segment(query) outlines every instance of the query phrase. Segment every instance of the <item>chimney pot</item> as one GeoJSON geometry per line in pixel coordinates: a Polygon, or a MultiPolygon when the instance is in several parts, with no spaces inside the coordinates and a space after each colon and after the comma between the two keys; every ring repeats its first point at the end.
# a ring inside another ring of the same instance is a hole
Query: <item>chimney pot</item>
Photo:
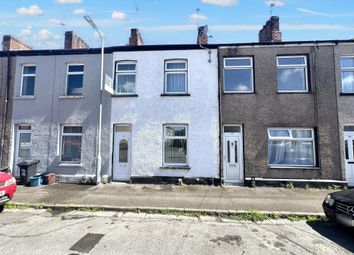
{"type": "Polygon", "coordinates": [[[4,35],[3,38],[3,43],[2,41],[3,49],[1,50],[6,51],[11,51],[28,50],[32,50],[32,47],[28,45],[14,37],[10,35],[4,35]]]}
{"type": "Polygon", "coordinates": [[[129,46],[140,46],[144,44],[143,41],[140,31],[136,28],[132,28],[131,30],[131,34],[129,40],[129,46]]]}
{"type": "Polygon", "coordinates": [[[65,50],[78,49],[89,48],[88,44],[82,39],[76,35],[73,31],[66,31],[65,34],[64,44],[64,48],[65,50]]]}
{"type": "Polygon", "coordinates": [[[282,40],[282,34],[280,30],[279,16],[272,16],[266,23],[263,27],[259,32],[259,42],[281,42],[282,40]]]}

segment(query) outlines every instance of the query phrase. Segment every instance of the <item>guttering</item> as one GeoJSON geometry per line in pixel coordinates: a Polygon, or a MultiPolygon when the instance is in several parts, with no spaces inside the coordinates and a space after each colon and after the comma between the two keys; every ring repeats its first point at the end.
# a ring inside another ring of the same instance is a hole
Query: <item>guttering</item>
{"type": "Polygon", "coordinates": [[[4,106],[2,124],[1,136],[0,153],[0,163],[4,162],[3,161],[3,152],[5,137],[6,123],[7,117],[8,101],[8,92],[10,87],[11,69],[11,57],[10,52],[8,52],[7,57],[7,77],[4,96],[4,106]]]}

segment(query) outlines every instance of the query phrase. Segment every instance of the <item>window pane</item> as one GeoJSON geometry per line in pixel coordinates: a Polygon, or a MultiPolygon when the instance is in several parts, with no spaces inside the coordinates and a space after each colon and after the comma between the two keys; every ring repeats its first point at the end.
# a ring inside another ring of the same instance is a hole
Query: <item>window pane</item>
{"type": "Polygon", "coordinates": [[[135,91],[135,82],[136,76],[135,74],[123,75],[119,75],[121,74],[117,75],[117,92],[120,93],[134,93],[135,91]]]}
{"type": "Polygon", "coordinates": [[[187,163],[187,140],[185,139],[166,139],[165,142],[165,163],[187,163]]]}
{"type": "Polygon", "coordinates": [[[21,130],[31,130],[31,126],[19,126],[18,129],[21,130]]]}
{"type": "Polygon", "coordinates": [[[135,71],[136,69],[136,64],[118,64],[118,71],[135,71]]]}
{"type": "Polygon", "coordinates": [[[238,143],[239,142],[235,141],[235,146],[234,150],[235,156],[235,163],[238,163],[238,143]]]}
{"type": "Polygon", "coordinates": [[[180,74],[175,74],[167,73],[166,82],[167,82],[166,91],[167,92],[175,92],[177,93],[186,92],[186,79],[185,81],[186,74],[184,73],[180,74]]]}
{"type": "Polygon", "coordinates": [[[128,161],[128,142],[126,140],[122,140],[119,145],[119,162],[122,163],[127,163],[128,161]]]}
{"type": "Polygon", "coordinates": [[[239,133],[241,132],[240,128],[241,130],[240,126],[225,126],[224,128],[224,132],[227,133],[239,133]]]}
{"type": "Polygon", "coordinates": [[[166,69],[173,70],[183,69],[182,70],[186,69],[186,63],[184,62],[176,62],[178,63],[171,62],[167,62],[166,65],[166,69]]]}
{"type": "Polygon", "coordinates": [[[31,141],[31,134],[29,133],[20,133],[20,139],[19,137],[20,143],[30,143],[31,141]]]}
{"type": "Polygon", "coordinates": [[[354,58],[342,58],[341,61],[341,67],[353,67],[354,69],[354,58]]]}
{"type": "Polygon", "coordinates": [[[342,92],[345,93],[354,93],[354,72],[350,72],[344,71],[346,72],[342,72],[342,92]]]}
{"type": "Polygon", "coordinates": [[[344,126],[344,131],[354,132],[354,126],[344,126]]]}
{"type": "Polygon", "coordinates": [[[24,76],[23,78],[22,91],[22,95],[27,96],[32,96],[34,95],[35,81],[35,76],[24,76]]]}
{"type": "Polygon", "coordinates": [[[310,166],[314,166],[314,160],[313,141],[269,141],[268,146],[268,156],[269,164],[281,165],[302,166],[306,165],[310,166]]]}
{"type": "Polygon", "coordinates": [[[81,143],[82,137],[80,136],[63,136],[62,139],[62,152],[61,159],[62,161],[75,162],[80,162],[81,158],[81,143]]]}
{"type": "Polygon", "coordinates": [[[22,160],[29,159],[30,157],[30,150],[29,148],[23,149],[25,148],[20,148],[18,153],[18,157],[21,157],[22,160]]]}
{"type": "Polygon", "coordinates": [[[23,74],[35,74],[36,72],[36,66],[24,66],[23,70],[23,74]]]}
{"type": "Polygon", "coordinates": [[[166,136],[186,136],[186,128],[184,127],[173,126],[169,126],[167,127],[166,128],[166,136]]]}
{"type": "Polygon", "coordinates": [[[67,95],[82,95],[83,79],[83,75],[81,74],[78,74],[74,75],[68,75],[68,82],[67,95]]]}
{"type": "Polygon", "coordinates": [[[230,141],[227,141],[227,162],[230,163],[230,141]]]}
{"type": "Polygon", "coordinates": [[[82,133],[82,127],[72,126],[65,126],[63,129],[63,133],[82,133]]]}
{"type": "Polygon", "coordinates": [[[278,69],[278,90],[283,91],[305,91],[306,89],[305,73],[305,69],[303,68],[292,68],[286,69],[280,68],[282,69],[278,69]]]}
{"type": "Polygon", "coordinates": [[[272,129],[274,130],[269,130],[270,136],[275,137],[290,137],[290,134],[288,130],[284,130],[272,129]]]}
{"type": "Polygon", "coordinates": [[[292,134],[293,138],[312,138],[312,131],[310,130],[292,130],[292,134]]]}
{"type": "Polygon", "coordinates": [[[225,65],[226,67],[239,66],[251,66],[251,59],[225,59],[225,65]]]}
{"type": "Polygon", "coordinates": [[[349,160],[349,151],[348,144],[348,140],[345,140],[345,156],[346,160],[349,160]]]}
{"type": "Polygon", "coordinates": [[[302,56],[301,58],[297,57],[288,57],[284,58],[278,58],[278,64],[281,65],[303,65],[305,64],[305,60],[302,56]]]}
{"type": "Polygon", "coordinates": [[[70,65],[69,68],[69,72],[83,72],[84,70],[84,65],[70,65]]]}
{"type": "Polygon", "coordinates": [[[241,69],[239,70],[224,70],[225,87],[225,91],[228,92],[251,92],[252,90],[252,73],[251,69],[241,69]]]}

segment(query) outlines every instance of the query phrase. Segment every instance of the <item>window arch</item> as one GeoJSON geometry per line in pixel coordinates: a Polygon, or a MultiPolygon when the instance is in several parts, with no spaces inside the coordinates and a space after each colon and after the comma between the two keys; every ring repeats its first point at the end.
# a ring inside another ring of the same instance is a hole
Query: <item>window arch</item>
{"type": "Polygon", "coordinates": [[[124,139],[120,141],[119,146],[119,162],[122,163],[127,163],[128,161],[128,141],[124,139]]]}

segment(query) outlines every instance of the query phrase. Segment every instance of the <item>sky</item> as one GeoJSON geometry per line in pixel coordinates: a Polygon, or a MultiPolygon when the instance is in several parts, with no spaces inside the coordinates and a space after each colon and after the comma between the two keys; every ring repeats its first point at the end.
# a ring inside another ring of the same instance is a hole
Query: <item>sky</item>
{"type": "Polygon", "coordinates": [[[100,41],[97,35],[82,17],[87,14],[93,19],[104,35],[106,46],[127,45],[131,27],[137,27],[141,32],[145,44],[196,44],[197,26],[207,24],[209,28],[209,43],[231,43],[254,42],[258,41],[258,32],[269,17],[275,15],[280,17],[280,28],[283,34],[283,41],[342,39],[349,39],[354,38],[354,0],[0,0],[0,35],[10,34],[22,40],[36,49],[52,49],[63,48],[64,35],[65,31],[73,31],[86,41],[92,47],[100,47],[100,41]]]}

